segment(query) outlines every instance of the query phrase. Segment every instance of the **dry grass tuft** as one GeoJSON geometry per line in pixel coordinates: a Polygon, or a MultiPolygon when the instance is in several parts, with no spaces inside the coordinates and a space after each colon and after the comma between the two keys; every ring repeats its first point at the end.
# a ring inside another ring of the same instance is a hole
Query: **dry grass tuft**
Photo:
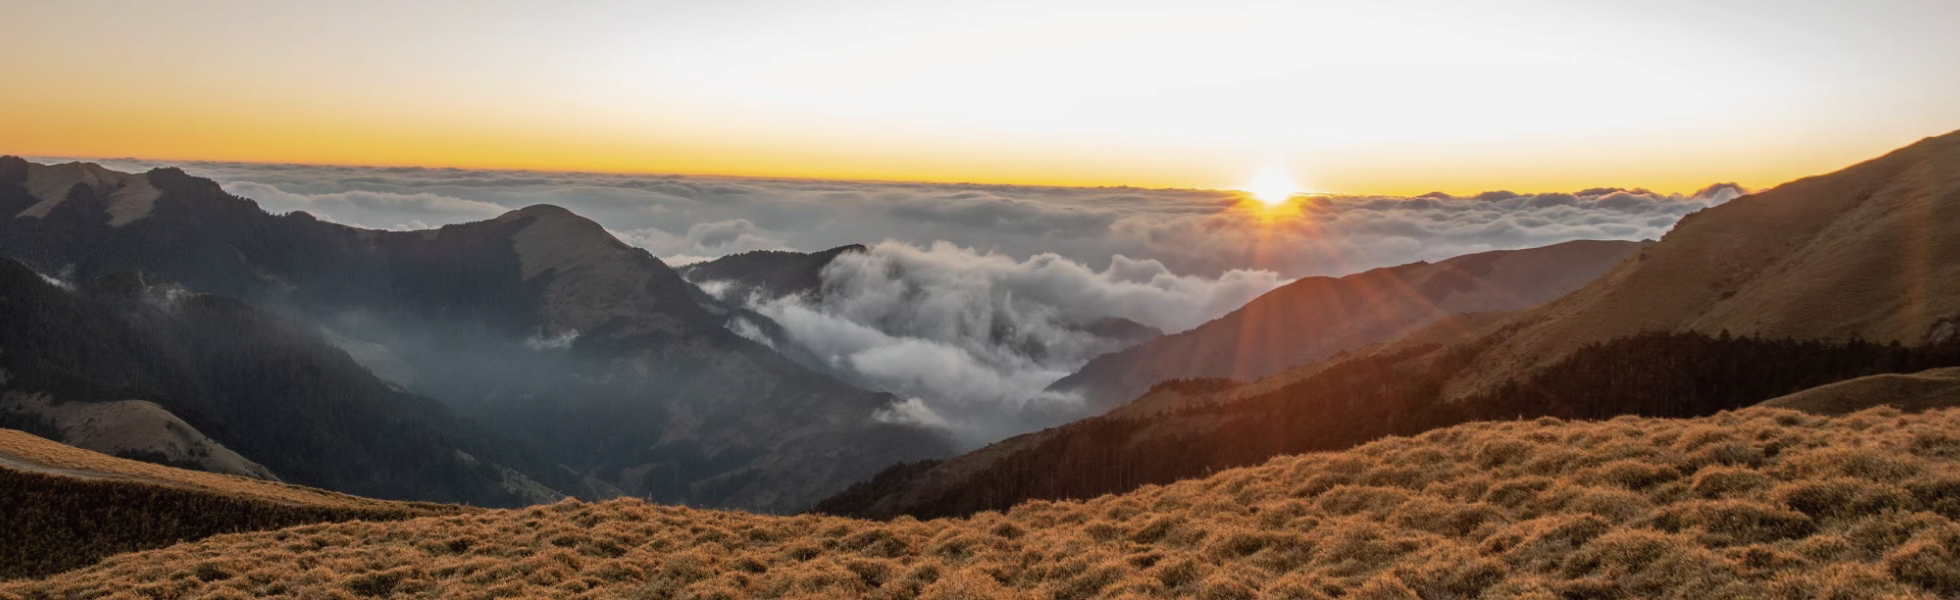
{"type": "Polygon", "coordinates": [[[822,516],[774,517],[653,505],[631,500],[556,505],[385,522],[346,522],[231,535],[121,556],[45,579],[0,585],[0,597],[232,598],[262,596],[348,598],[400,596],[606,598],[1096,598],[1335,599],[1654,597],[1659,598],[1935,598],[1960,596],[1960,470],[1951,441],[1960,435],[1960,409],[1909,415],[1881,409],[1832,418],[1757,408],[1705,418],[1475,423],[1332,453],[1280,457],[1263,465],[1081,502],[1035,502],[957,520],[872,522],[822,516]]]}

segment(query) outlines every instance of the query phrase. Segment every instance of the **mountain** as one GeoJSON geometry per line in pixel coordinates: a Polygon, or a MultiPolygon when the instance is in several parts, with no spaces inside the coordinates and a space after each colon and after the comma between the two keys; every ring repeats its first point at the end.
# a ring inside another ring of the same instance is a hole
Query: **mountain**
{"type": "Polygon", "coordinates": [[[818,252],[806,253],[790,251],[754,251],[735,254],[704,262],[679,267],[677,271],[688,280],[699,282],[728,282],[728,287],[716,295],[737,299],[756,294],[772,297],[820,294],[823,284],[821,272],[832,260],[843,254],[868,252],[868,248],[858,243],[818,252]]]}
{"type": "Polygon", "coordinates": [[[1608,418],[1623,415],[1688,417],[1735,409],[1847,379],[1960,366],[1960,336],[1955,335],[1960,229],[1927,226],[1960,211],[1960,132],[1927,140],[1834,174],[1805,179],[1695,213],[1657,242],[1590,284],[1546,305],[1485,320],[1442,322],[1449,331],[1421,330],[1424,343],[1392,343],[1246,385],[1214,378],[1163,383],[1143,397],[1151,410],[1120,411],[1006,441],[956,459],[900,465],[817,506],[824,513],[870,517],[959,515],[1004,508],[1027,500],[1090,497],[1250,464],[1285,453],[1342,449],[1387,435],[1409,435],[1466,421],[1525,417],[1608,418]]]}
{"type": "Polygon", "coordinates": [[[1587,344],[1650,331],[1692,331],[1806,339],[1860,339],[1920,345],[1953,336],[1960,325],[1960,234],[1946,225],[1960,220],[1960,131],[1925,140],[1838,172],[1798,180],[1687,216],[1655,246],[1581,290],[1517,320],[1518,327],[1477,361],[1469,376],[1451,385],[1453,395],[1468,395],[1540,367],[1587,344]]]}
{"type": "Polygon", "coordinates": [[[1444,384],[1462,375],[1489,341],[1446,348],[1425,347],[1353,357],[1328,364],[1294,382],[1265,388],[1223,380],[1179,380],[1158,385],[1141,400],[1169,408],[1147,411],[1119,411],[1012,438],[952,459],[898,465],[815,506],[816,513],[869,518],[965,516],[1035,501],[1097,497],[1259,463],[1280,455],[1345,449],[1390,435],[1410,436],[1461,423],[1529,418],[1608,419],[1623,416],[1693,417],[1742,408],[1818,386],[1866,376],[1960,366],[1960,342],[1917,348],[1857,341],[1797,341],[1654,332],[1585,347],[1527,379],[1510,381],[1490,392],[1454,401],[1443,394],[1444,384]]]}
{"type": "MultiPolygon", "coordinates": [[[[181,284],[192,291],[232,297],[305,325],[409,392],[436,398],[470,420],[543,453],[537,460],[568,466],[589,489],[666,501],[770,511],[794,511],[893,462],[947,454],[951,446],[932,434],[878,422],[872,415],[895,399],[862,390],[802,366],[726,329],[727,315],[653,255],[618,241],[597,224],[561,208],[535,205],[491,220],[422,231],[374,231],[324,222],[304,213],[272,215],[210,182],[169,168],[131,176],[84,164],[47,166],[0,157],[0,253],[48,274],[79,280],[128,271],[181,284]]],[[[269,461],[226,441],[253,460],[269,461]]]]}
{"type": "Polygon", "coordinates": [[[510,507],[562,497],[523,472],[569,487],[549,463],[533,461],[506,440],[479,432],[435,401],[389,387],[303,327],[228,298],[188,292],[170,285],[150,285],[134,275],[107,276],[72,284],[57,284],[11,260],[0,261],[0,347],[0,399],[5,399],[4,423],[67,442],[113,451],[124,457],[245,474],[384,498],[433,500],[510,507]]]}
{"type": "Polygon", "coordinates": [[[1765,401],[1760,406],[1794,409],[1817,414],[1843,415],[1873,407],[1886,406],[1912,412],[1960,406],[1960,368],[1943,368],[1916,373],[1883,374],[1857,378],[1810,389],[1765,401]]]}
{"type": "Polygon", "coordinates": [[[57,402],[51,395],[40,393],[0,392],[0,425],[41,432],[44,437],[77,447],[124,458],[140,458],[147,461],[216,473],[237,475],[279,482],[277,474],[210,438],[157,403],[143,400],[84,402],[57,402]]]}
{"type": "Polygon", "coordinates": [[[1960,594],[1960,469],[1959,410],[1907,414],[1880,409],[1842,417],[1819,417],[1788,410],[1751,408],[1698,419],[1531,420],[1464,424],[1420,436],[1382,440],[1346,451],[1280,457],[1194,479],[1081,501],[1029,504],[968,519],[874,522],[812,515],[785,517],[656,505],[629,499],[383,521],[304,526],[215,537],[111,558],[93,566],[37,579],[0,582],[0,598],[92,598],[124,593],[196,597],[537,597],[978,599],[1087,598],[1309,599],[1520,598],[1950,598],[1960,594]]]}
{"type": "Polygon", "coordinates": [[[0,579],[43,576],[88,565],[114,554],[161,547],[218,534],[275,529],[300,524],[359,520],[382,521],[473,512],[467,506],[383,501],[240,477],[179,469],[113,457],[56,443],[19,431],[0,429],[0,503],[8,508],[0,517],[0,579]]]}
{"type": "Polygon", "coordinates": [[[1052,384],[1047,391],[1081,396],[1095,412],[1126,403],[1158,383],[1174,379],[1221,378],[1250,381],[1357,348],[1389,340],[1451,315],[1531,308],[1577,289],[1646,246],[1648,242],[1594,241],[1587,240],[1522,250],[1486,252],[1433,263],[1421,262],[1340,277],[1308,277],[1267,292],[1241,308],[1191,330],[1166,336],[1094,359],[1076,372],[1052,384]]]}

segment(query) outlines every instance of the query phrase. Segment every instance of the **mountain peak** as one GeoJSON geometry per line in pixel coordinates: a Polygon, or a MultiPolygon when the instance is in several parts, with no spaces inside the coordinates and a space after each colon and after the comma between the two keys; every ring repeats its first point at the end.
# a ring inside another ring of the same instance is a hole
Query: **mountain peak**
{"type": "Polygon", "coordinates": [[[501,221],[507,221],[527,217],[541,219],[548,219],[583,218],[570,210],[553,204],[536,204],[508,212],[497,218],[501,221]]]}
{"type": "Polygon", "coordinates": [[[513,237],[522,265],[525,278],[529,279],[548,269],[564,270],[576,265],[608,260],[631,253],[632,248],[611,235],[602,225],[562,207],[548,204],[538,204],[512,211],[498,217],[495,222],[508,223],[529,219],[528,223],[514,233],[513,237]]]}
{"type": "Polygon", "coordinates": [[[102,211],[108,213],[110,226],[120,226],[148,216],[161,192],[146,175],[126,173],[109,169],[95,163],[79,162],[45,165],[10,156],[0,161],[0,180],[14,181],[22,185],[35,202],[14,214],[18,218],[45,218],[60,206],[75,198],[78,189],[94,196],[91,201],[99,203],[102,211]]]}

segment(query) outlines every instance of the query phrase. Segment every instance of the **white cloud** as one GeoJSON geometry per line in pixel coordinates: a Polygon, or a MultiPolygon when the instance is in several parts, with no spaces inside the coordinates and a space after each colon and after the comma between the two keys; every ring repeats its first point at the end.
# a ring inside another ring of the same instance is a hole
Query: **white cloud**
{"type": "Polygon", "coordinates": [[[788,250],[785,240],[745,219],[738,218],[712,222],[691,224],[682,235],[670,234],[658,228],[645,228],[612,232],[616,237],[628,243],[648,250],[671,265],[677,266],[706,260],[725,255],[758,250],[788,250]]]}
{"type": "Polygon", "coordinates": [[[555,351],[569,349],[580,336],[580,331],[573,329],[554,335],[535,335],[528,338],[523,342],[526,347],[534,351],[555,351]]]}
{"type": "MultiPolygon", "coordinates": [[[[749,298],[748,306],[782,325],[789,340],[868,385],[908,398],[908,414],[929,411],[962,441],[973,446],[1033,428],[1084,416],[1078,398],[1041,394],[1042,389],[1098,355],[1119,349],[1127,342],[1104,336],[1093,325],[1116,317],[1167,330],[1181,330],[1220,316],[1286,281],[1272,272],[1236,270],[1217,278],[1174,275],[1160,263],[1116,257],[1106,269],[1096,270],[1051,253],[1022,260],[939,242],[924,249],[900,242],[889,241],[871,246],[868,252],[842,254],[823,271],[823,289],[817,297],[749,298]]],[[[726,290],[719,282],[702,282],[704,289],[726,290]]]]}
{"type": "Polygon", "coordinates": [[[939,415],[917,397],[896,402],[875,412],[873,416],[874,420],[885,423],[912,426],[938,430],[947,430],[952,427],[945,418],[939,415]]]}
{"type": "Polygon", "coordinates": [[[402,193],[359,190],[313,194],[288,192],[278,186],[248,181],[226,183],[227,192],[256,200],[268,212],[279,213],[302,211],[342,224],[378,229],[406,230],[488,219],[509,211],[500,205],[430,193],[402,193]]]}

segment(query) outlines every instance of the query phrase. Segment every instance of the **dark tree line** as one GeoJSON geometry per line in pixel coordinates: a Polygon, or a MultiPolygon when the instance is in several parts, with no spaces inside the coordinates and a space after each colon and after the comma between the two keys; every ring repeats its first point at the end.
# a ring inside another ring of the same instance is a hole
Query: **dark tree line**
{"type": "Polygon", "coordinates": [[[1481,347],[1421,348],[1394,355],[1349,358],[1301,381],[1264,394],[1227,403],[1197,403],[1151,417],[1099,417],[1065,425],[1031,448],[1000,458],[980,472],[894,510],[873,510],[874,501],[909,486],[931,464],[902,465],[818,505],[815,512],[883,518],[908,514],[922,519],[1007,509],[1026,500],[1084,498],[1205,475],[1215,471],[1259,463],[1278,455],[1346,449],[1388,435],[1409,435],[1471,421],[1546,417],[1597,419],[1619,416],[1694,417],[1746,406],[1819,385],[1873,374],[1911,372],[1960,364],[1960,343],[1915,347],[1859,341],[1806,341],[1656,332],[1586,346],[1525,380],[1508,382],[1487,393],[1452,401],[1444,399],[1444,384],[1465,371],[1481,347]]]}
{"type": "Polygon", "coordinates": [[[411,504],[369,508],[298,505],[160,485],[110,480],[89,480],[0,469],[0,530],[0,579],[37,577],[86,566],[113,554],[166,546],[219,534],[266,530],[311,523],[356,520],[394,520],[464,511],[455,505],[411,504]]]}

